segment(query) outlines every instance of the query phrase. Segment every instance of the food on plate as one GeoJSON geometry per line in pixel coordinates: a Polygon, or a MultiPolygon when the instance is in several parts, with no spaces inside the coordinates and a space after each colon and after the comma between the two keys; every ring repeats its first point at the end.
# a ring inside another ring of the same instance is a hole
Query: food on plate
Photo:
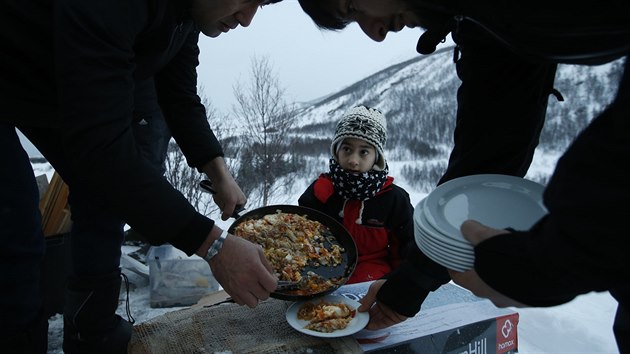
{"type": "Polygon", "coordinates": [[[314,272],[304,270],[308,264],[312,267],[327,266],[334,267],[342,263],[344,248],[338,244],[328,228],[320,222],[309,219],[305,216],[292,213],[278,212],[266,215],[261,218],[245,220],[234,228],[234,235],[244,238],[261,245],[266,258],[271,264],[279,280],[294,281],[299,282],[299,288],[290,292],[299,295],[317,293],[328,289],[341,283],[345,279],[325,279],[314,272]]]}
{"type": "Polygon", "coordinates": [[[304,328],[319,332],[329,333],[338,330],[345,329],[355,316],[356,310],[342,302],[337,303],[327,302],[322,300],[317,303],[309,302],[304,303],[297,312],[298,319],[308,321],[309,322],[304,328]]]}

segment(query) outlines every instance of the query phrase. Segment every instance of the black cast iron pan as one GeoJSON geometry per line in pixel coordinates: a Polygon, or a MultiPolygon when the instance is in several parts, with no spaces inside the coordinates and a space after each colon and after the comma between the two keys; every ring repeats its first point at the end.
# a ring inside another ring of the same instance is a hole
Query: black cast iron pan
{"type": "Polygon", "coordinates": [[[266,215],[273,214],[279,212],[295,214],[307,217],[308,219],[320,222],[330,230],[330,235],[326,235],[330,242],[337,243],[346,250],[342,253],[343,259],[341,264],[337,266],[315,266],[308,264],[302,272],[303,277],[307,272],[311,271],[326,279],[334,280],[336,285],[323,291],[312,293],[301,290],[278,289],[270,294],[271,297],[284,300],[295,301],[307,300],[325,295],[332,292],[347,281],[356,267],[357,259],[357,249],[353,239],[344,226],[331,217],[321,212],[310,208],[292,205],[271,205],[252,210],[242,215],[229,227],[228,232],[233,235],[237,226],[250,219],[259,219],[266,215]]]}

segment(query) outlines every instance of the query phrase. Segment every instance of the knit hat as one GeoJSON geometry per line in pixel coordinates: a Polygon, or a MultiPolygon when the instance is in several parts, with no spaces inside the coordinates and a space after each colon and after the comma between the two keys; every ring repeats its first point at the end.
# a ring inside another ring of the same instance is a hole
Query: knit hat
{"type": "Polygon", "coordinates": [[[373,169],[380,171],[384,169],[386,165],[384,153],[384,147],[387,137],[385,116],[379,110],[362,106],[357,106],[346,112],[338,123],[336,127],[335,135],[331,144],[331,152],[332,156],[336,157],[338,145],[344,138],[357,138],[365,141],[374,146],[377,152],[377,160],[373,169]]]}

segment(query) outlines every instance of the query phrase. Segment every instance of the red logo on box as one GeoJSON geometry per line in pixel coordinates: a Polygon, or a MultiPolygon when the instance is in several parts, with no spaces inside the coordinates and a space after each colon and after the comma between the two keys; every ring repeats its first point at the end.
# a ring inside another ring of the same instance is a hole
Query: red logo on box
{"type": "Polygon", "coordinates": [[[519,319],[518,313],[512,314],[496,318],[496,326],[497,330],[496,339],[497,340],[496,347],[496,353],[499,354],[507,352],[511,350],[517,350],[518,346],[517,326],[519,319]]]}

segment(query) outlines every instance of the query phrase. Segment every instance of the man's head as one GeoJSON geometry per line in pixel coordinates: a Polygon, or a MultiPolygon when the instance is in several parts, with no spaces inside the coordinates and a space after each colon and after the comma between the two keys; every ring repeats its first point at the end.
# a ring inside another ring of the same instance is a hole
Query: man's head
{"type": "Polygon", "coordinates": [[[372,39],[379,42],[384,40],[388,32],[397,32],[406,27],[412,28],[419,27],[421,24],[415,8],[410,0],[299,0],[301,7],[321,29],[340,30],[346,27],[349,23],[357,22],[361,29],[372,39]]]}
{"type": "Polygon", "coordinates": [[[192,6],[191,13],[194,20],[202,33],[209,37],[216,37],[223,33],[227,33],[230,29],[234,29],[238,26],[246,27],[249,26],[259,7],[278,2],[282,0],[192,0],[192,6]]]}
{"type": "Polygon", "coordinates": [[[345,113],[337,124],[335,134],[331,144],[331,154],[339,163],[344,169],[356,172],[365,172],[371,169],[381,171],[385,168],[386,164],[384,153],[384,148],[387,138],[387,128],[385,116],[379,110],[362,106],[358,106],[351,109],[345,113]]]}

